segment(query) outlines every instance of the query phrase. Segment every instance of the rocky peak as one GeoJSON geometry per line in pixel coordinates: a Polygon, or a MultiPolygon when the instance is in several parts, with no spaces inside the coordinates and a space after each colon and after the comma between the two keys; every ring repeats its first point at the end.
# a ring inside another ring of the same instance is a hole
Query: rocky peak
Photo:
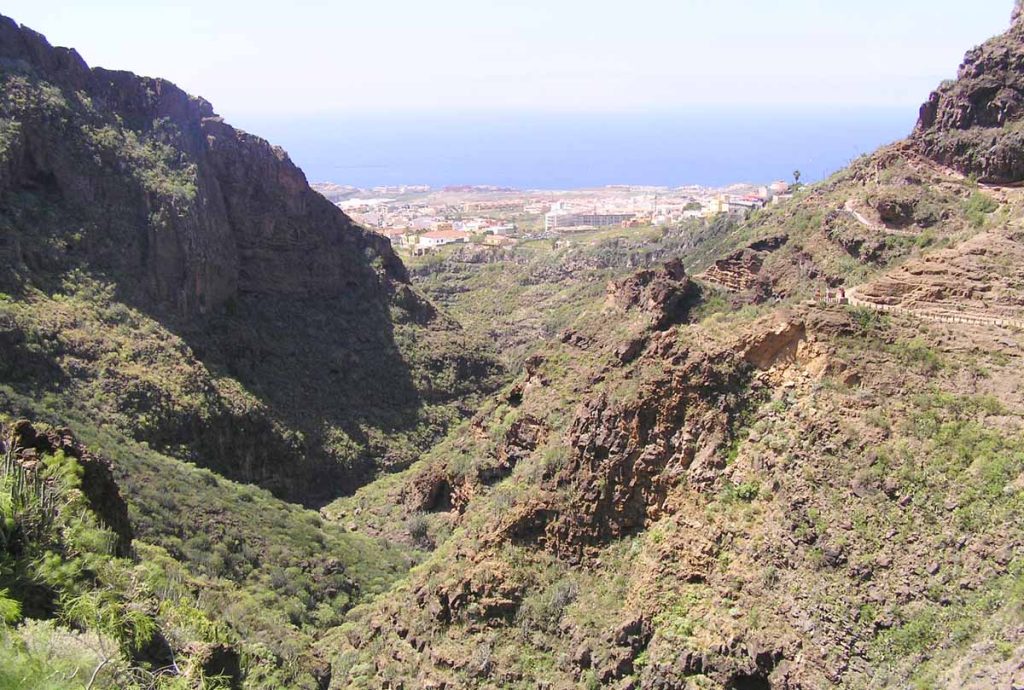
{"type": "Polygon", "coordinates": [[[1024,27],[1024,4],[1018,0],[1013,11],[1011,28],[1006,32],[969,51],[959,69],[957,79],[941,85],[921,107],[919,119],[911,140],[916,149],[929,158],[985,181],[1005,183],[1024,180],[1024,134],[1017,125],[1024,119],[1024,27]]]}
{"type": "Polygon", "coordinates": [[[90,72],[86,63],[74,49],[51,46],[44,36],[26,27],[21,27],[10,18],[0,15],[0,58],[5,62],[19,62],[33,67],[52,76],[60,82],[85,86],[90,80],[90,72]]]}

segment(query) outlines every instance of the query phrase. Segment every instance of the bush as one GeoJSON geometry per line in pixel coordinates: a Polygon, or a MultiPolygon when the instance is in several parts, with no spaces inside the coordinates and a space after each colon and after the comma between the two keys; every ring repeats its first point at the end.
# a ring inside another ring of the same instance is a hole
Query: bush
{"type": "Polygon", "coordinates": [[[425,516],[417,512],[406,521],[406,529],[413,541],[418,544],[427,544],[429,541],[429,525],[425,516]]]}
{"type": "MultiPolygon", "coordinates": [[[[97,650],[101,645],[100,639],[93,634],[73,632],[56,625],[51,621],[28,621],[24,625],[0,635],[0,690],[66,690],[73,687],[85,687],[94,669],[98,668],[103,661],[97,650]]],[[[113,674],[117,669],[117,665],[106,664],[97,675],[94,687],[115,687],[113,674]]]]}
{"type": "Polygon", "coordinates": [[[573,580],[566,578],[557,581],[547,588],[525,599],[522,604],[516,616],[522,630],[527,635],[532,631],[539,629],[544,630],[555,630],[566,608],[575,601],[579,593],[578,584],[573,580]]]}
{"type": "Polygon", "coordinates": [[[918,203],[914,211],[914,222],[922,228],[928,228],[937,224],[943,219],[943,208],[933,200],[926,199],[918,203]]]}
{"type": "Polygon", "coordinates": [[[925,373],[934,373],[944,368],[944,362],[938,353],[926,343],[919,339],[915,338],[911,340],[900,340],[888,348],[902,363],[915,366],[925,373]]]}
{"type": "Polygon", "coordinates": [[[881,313],[869,308],[863,307],[850,307],[850,316],[862,332],[868,332],[880,326],[885,323],[885,318],[881,313]]]}
{"type": "Polygon", "coordinates": [[[964,211],[972,227],[979,228],[984,225],[988,215],[998,209],[998,203],[980,191],[974,191],[964,204],[964,211]]]}
{"type": "Polygon", "coordinates": [[[758,496],[760,492],[760,487],[759,483],[751,481],[738,484],[728,484],[723,491],[722,498],[727,502],[744,502],[748,503],[754,501],[758,496]]]}
{"type": "Polygon", "coordinates": [[[759,484],[752,482],[747,482],[736,486],[735,491],[736,497],[742,501],[749,502],[757,498],[759,491],[759,484]]]}

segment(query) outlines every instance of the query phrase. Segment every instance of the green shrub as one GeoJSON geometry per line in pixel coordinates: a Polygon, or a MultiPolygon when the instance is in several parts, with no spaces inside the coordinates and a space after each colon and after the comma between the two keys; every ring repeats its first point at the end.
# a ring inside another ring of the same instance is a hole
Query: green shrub
{"type": "Polygon", "coordinates": [[[905,364],[915,366],[924,373],[936,373],[944,367],[944,362],[936,350],[920,339],[916,338],[909,340],[900,340],[888,347],[889,351],[896,356],[899,361],[905,364]]]}
{"type": "Polygon", "coordinates": [[[862,332],[867,332],[876,329],[885,323],[886,317],[879,312],[869,308],[863,307],[849,307],[850,315],[855,324],[859,327],[862,332]]]}
{"type": "Polygon", "coordinates": [[[728,483],[723,490],[721,496],[722,500],[728,503],[735,502],[742,502],[749,503],[757,499],[760,492],[760,483],[753,481],[738,484],[728,483]]]}
{"type": "Polygon", "coordinates": [[[10,593],[8,589],[0,589],[0,627],[4,624],[11,624],[21,619],[21,605],[19,601],[10,597],[10,593]]]}
{"type": "Polygon", "coordinates": [[[887,660],[893,660],[923,653],[934,646],[941,639],[941,631],[939,615],[935,609],[929,607],[917,612],[908,620],[899,626],[887,631],[879,637],[877,644],[881,653],[881,657],[887,660]]]}
{"type": "Polygon", "coordinates": [[[85,688],[94,670],[98,669],[93,688],[117,688],[114,676],[120,664],[103,664],[103,659],[98,650],[102,642],[95,634],[75,632],[59,627],[51,621],[27,621],[23,626],[0,634],[0,690],[68,690],[72,688],[85,688]]]}
{"type": "Polygon", "coordinates": [[[735,487],[735,494],[738,499],[745,502],[750,502],[757,498],[760,488],[759,484],[755,482],[746,482],[740,484],[735,487]]]}
{"type": "Polygon", "coordinates": [[[565,578],[556,581],[546,588],[531,596],[525,598],[516,616],[518,622],[524,634],[528,635],[532,630],[555,630],[566,608],[575,601],[579,594],[579,588],[576,580],[565,578]]]}
{"type": "Polygon", "coordinates": [[[699,617],[693,614],[693,610],[703,597],[699,589],[688,589],[676,600],[674,604],[654,617],[653,621],[656,634],[673,643],[682,643],[694,635],[699,617]]]}
{"type": "Polygon", "coordinates": [[[406,522],[406,529],[414,543],[421,544],[426,544],[429,540],[429,524],[426,517],[422,514],[418,513],[410,517],[406,522]]]}
{"type": "Polygon", "coordinates": [[[995,200],[980,191],[974,191],[971,195],[964,203],[964,211],[972,227],[979,228],[984,225],[989,214],[998,209],[999,205],[995,200]]]}

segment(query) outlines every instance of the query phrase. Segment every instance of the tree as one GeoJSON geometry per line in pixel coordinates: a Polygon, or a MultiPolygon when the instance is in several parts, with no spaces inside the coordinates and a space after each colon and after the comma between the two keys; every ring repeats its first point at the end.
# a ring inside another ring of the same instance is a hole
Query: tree
{"type": "Polygon", "coordinates": [[[800,183],[800,179],[802,175],[801,171],[797,169],[798,170],[794,170],[793,174],[794,180],[797,185],[800,183]]]}

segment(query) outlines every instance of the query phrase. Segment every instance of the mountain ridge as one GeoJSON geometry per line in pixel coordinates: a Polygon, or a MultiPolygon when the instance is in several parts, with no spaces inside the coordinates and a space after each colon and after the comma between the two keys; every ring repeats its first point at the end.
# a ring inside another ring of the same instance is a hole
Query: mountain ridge
{"type": "MultiPolygon", "coordinates": [[[[160,144],[162,136],[181,152],[182,159],[170,162],[189,178],[195,192],[164,199],[150,191],[142,205],[148,213],[164,216],[160,234],[153,227],[144,238],[131,238],[118,250],[131,253],[149,274],[146,287],[149,295],[186,315],[219,308],[239,291],[275,291],[332,296],[362,284],[372,285],[374,276],[362,260],[351,260],[363,250],[383,262],[382,278],[404,285],[409,278],[385,239],[358,227],[343,213],[309,188],[304,176],[283,150],[225,124],[206,100],[190,96],[168,81],[99,68],[91,69],[73,49],[51,47],[42,36],[5,18],[0,20],[0,59],[39,71],[72,92],[83,92],[96,99],[99,109],[117,113],[127,125],[136,124],[142,137],[151,136],[160,144]],[[162,133],[155,128],[169,124],[176,130],[162,133]]],[[[102,190],[94,189],[71,169],[59,165],[61,154],[40,150],[29,123],[24,123],[6,157],[5,185],[17,185],[22,178],[50,176],[62,195],[79,204],[102,202],[102,190]]]]}
{"type": "Polygon", "coordinates": [[[313,189],[283,150],[226,124],[207,101],[191,96],[165,80],[87,66],[75,50],[51,47],[40,34],[0,19],[0,68],[5,80],[0,102],[0,228],[0,288],[33,307],[1,314],[0,342],[11,346],[1,367],[9,380],[54,389],[77,388],[137,438],[243,481],[254,481],[294,500],[323,503],[351,490],[383,469],[409,462],[409,456],[464,412],[459,397],[499,374],[483,342],[469,343],[458,327],[409,286],[407,271],[384,237],[361,228],[313,189]],[[111,358],[103,338],[82,339],[81,329],[109,332],[111,319],[136,328],[120,338],[122,354],[111,358]],[[405,438],[400,451],[381,446],[385,437],[405,438]],[[60,298],[80,300],[77,310],[68,310],[60,298]]]}

